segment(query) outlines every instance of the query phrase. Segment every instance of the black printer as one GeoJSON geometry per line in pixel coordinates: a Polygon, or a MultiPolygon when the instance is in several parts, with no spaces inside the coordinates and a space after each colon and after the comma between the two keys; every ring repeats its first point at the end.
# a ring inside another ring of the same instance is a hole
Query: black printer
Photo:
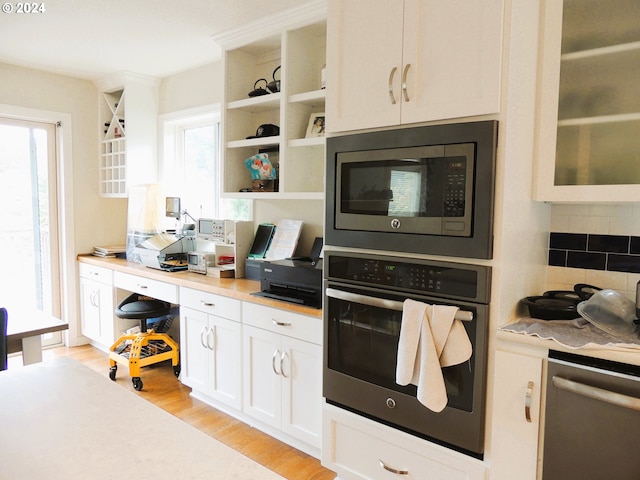
{"type": "Polygon", "coordinates": [[[318,308],[322,307],[322,293],[323,263],[321,255],[323,245],[322,238],[318,236],[314,243],[309,257],[297,257],[280,260],[265,260],[260,262],[260,271],[259,278],[261,285],[261,291],[253,294],[253,295],[276,299],[302,305],[318,308]]]}
{"type": "Polygon", "coordinates": [[[322,260],[298,259],[293,258],[281,260],[263,261],[260,266],[260,275],[261,291],[253,295],[281,300],[302,305],[318,308],[322,307],[322,260]]]}

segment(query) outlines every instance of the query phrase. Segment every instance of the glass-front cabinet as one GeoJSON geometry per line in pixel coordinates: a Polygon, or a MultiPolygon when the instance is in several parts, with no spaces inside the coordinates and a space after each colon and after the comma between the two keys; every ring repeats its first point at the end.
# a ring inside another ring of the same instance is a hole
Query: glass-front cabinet
{"type": "Polygon", "coordinates": [[[640,96],[637,91],[640,80],[640,4],[637,0],[616,0],[609,2],[594,0],[547,0],[542,3],[541,56],[541,68],[539,72],[539,101],[537,166],[535,192],[536,200],[605,202],[614,201],[640,201],[640,96]]]}

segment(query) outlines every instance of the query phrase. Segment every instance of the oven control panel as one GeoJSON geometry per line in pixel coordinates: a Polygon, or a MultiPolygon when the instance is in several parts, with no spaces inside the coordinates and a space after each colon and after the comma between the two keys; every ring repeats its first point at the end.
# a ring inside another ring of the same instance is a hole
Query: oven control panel
{"type": "Polygon", "coordinates": [[[325,259],[325,268],[328,268],[327,276],[332,279],[345,281],[364,285],[389,287],[398,290],[405,290],[459,297],[474,300],[484,296],[487,274],[485,270],[490,267],[471,265],[462,265],[450,263],[388,257],[341,255],[334,254],[325,259]]]}

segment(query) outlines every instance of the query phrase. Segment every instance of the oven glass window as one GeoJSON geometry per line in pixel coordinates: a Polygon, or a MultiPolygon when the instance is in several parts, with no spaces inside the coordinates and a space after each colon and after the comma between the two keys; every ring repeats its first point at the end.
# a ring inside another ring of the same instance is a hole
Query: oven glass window
{"type": "MultiPolygon", "coordinates": [[[[395,383],[396,364],[402,316],[402,312],[329,297],[325,306],[328,310],[328,368],[357,379],[412,396],[416,395],[417,389],[414,385],[402,386],[395,383]]],[[[462,410],[472,411],[473,393],[473,356],[469,361],[459,365],[444,368],[443,372],[448,396],[448,406],[462,410]]],[[[465,322],[465,327],[473,345],[476,328],[473,322],[465,322]]]]}

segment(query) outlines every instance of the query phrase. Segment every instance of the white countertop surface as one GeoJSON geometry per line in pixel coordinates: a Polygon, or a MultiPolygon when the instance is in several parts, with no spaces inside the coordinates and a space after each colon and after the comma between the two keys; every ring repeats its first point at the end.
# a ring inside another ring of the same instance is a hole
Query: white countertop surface
{"type": "Polygon", "coordinates": [[[157,479],[283,480],[278,475],[81,364],[69,358],[60,358],[53,361],[0,372],[0,478],[13,480],[134,479],[146,478],[157,479]]]}
{"type": "MultiPolygon", "coordinates": [[[[640,343],[631,344],[619,343],[614,339],[609,343],[602,342],[601,344],[591,343],[584,342],[585,346],[577,347],[568,345],[558,340],[553,338],[552,325],[554,321],[538,321],[542,324],[549,324],[551,330],[542,336],[538,333],[516,333],[507,330],[521,319],[517,319],[509,324],[502,326],[497,332],[497,337],[498,341],[524,345],[538,349],[543,352],[545,357],[549,350],[554,350],[629,364],[640,366],[640,343]]],[[[526,318],[523,320],[530,320],[526,318]]]]}

